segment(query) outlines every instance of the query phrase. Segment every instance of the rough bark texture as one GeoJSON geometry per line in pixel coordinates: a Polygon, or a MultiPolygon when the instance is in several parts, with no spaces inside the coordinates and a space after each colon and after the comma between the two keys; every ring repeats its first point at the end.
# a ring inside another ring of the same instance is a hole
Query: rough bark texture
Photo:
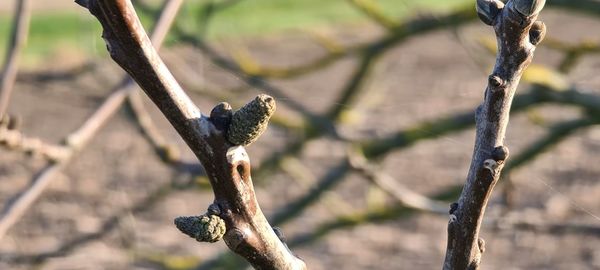
{"type": "Polygon", "coordinates": [[[215,196],[212,212],[218,212],[220,217],[225,221],[227,231],[224,238],[229,248],[246,259],[257,269],[306,269],[304,262],[293,255],[285,245],[277,236],[265,218],[256,199],[250,174],[250,160],[244,148],[230,143],[225,137],[231,113],[228,106],[217,105],[209,117],[203,116],[176,81],[152,46],[129,0],[78,0],[77,3],[89,9],[92,14],[98,18],[104,29],[103,35],[112,59],[131,75],[157,106],[175,128],[202,163],[211,182],[215,196]]]}
{"type": "Polygon", "coordinates": [[[479,238],[479,233],[486,206],[494,187],[498,180],[508,154],[508,150],[504,145],[505,133],[508,122],[511,105],[517,87],[524,70],[531,62],[535,47],[543,38],[545,31],[544,23],[536,22],[537,17],[545,2],[532,0],[512,0],[507,2],[506,6],[498,1],[487,1],[479,0],[477,4],[477,10],[483,22],[493,26],[497,38],[498,52],[494,69],[489,78],[483,103],[476,110],[476,138],[473,156],[466,182],[458,202],[452,205],[450,211],[450,220],[448,226],[448,237],[447,250],[443,269],[448,270],[479,269],[482,254],[485,248],[483,239],[479,238]]]}

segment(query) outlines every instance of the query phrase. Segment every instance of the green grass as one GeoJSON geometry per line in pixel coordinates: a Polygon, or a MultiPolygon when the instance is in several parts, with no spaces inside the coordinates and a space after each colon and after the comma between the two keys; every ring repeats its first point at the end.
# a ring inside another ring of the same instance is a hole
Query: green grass
{"type": "MultiPolygon", "coordinates": [[[[276,32],[291,29],[302,29],[347,22],[366,21],[366,17],[359,11],[345,0],[245,0],[225,10],[217,15],[211,25],[208,37],[227,37],[243,35],[253,35],[276,32]]],[[[388,16],[400,19],[410,16],[419,11],[440,11],[449,9],[470,2],[463,0],[375,0],[388,16]]]]}
{"type": "MultiPolygon", "coordinates": [[[[59,51],[92,54],[97,55],[101,50],[103,46],[100,36],[100,26],[91,18],[87,18],[77,14],[69,13],[61,13],[59,14],[36,14],[32,17],[30,29],[30,33],[28,37],[27,45],[24,49],[22,57],[22,62],[26,65],[36,64],[42,59],[44,59],[59,51]]],[[[3,59],[6,48],[12,22],[10,16],[0,16],[0,48],[3,59]]]]}
{"type": "MultiPolygon", "coordinates": [[[[335,24],[366,21],[366,17],[352,6],[345,0],[242,0],[241,2],[230,7],[217,14],[212,19],[208,33],[208,38],[234,38],[238,37],[267,35],[292,29],[307,29],[335,24]]],[[[62,53],[74,53],[93,56],[106,56],[104,44],[100,36],[101,30],[98,22],[86,12],[58,12],[50,13],[38,12],[32,17],[31,28],[28,43],[21,61],[26,66],[36,65],[51,58],[51,56],[62,53]]],[[[418,11],[429,12],[445,10],[469,2],[464,0],[375,0],[389,16],[400,19],[411,15],[418,11]]],[[[179,18],[189,23],[194,20],[202,6],[208,0],[191,0],[186,2],[179,18]]],[[[11,14],[0,14],[0,61],[3,57],[11,25],[11,14]]],[[[141,18],[146,27],[151,20],[146,15],[141,18]]]]}

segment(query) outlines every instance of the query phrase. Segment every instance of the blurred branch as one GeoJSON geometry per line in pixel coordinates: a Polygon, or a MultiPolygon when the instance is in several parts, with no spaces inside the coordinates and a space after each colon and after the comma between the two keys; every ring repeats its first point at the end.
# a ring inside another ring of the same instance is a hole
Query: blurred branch
{"type": "Polygon", "coordinates": [[[397,24],[395,20],[385,15],[377,4],[377,3],[372,0],[346,0],[351,4],[370,18],[375,22],[388,30],[392,30],[396,28],[397,24]]]}
{"type": "Polygon", "coordinates": [[[0,77],[0,118],[7,113],[8,108],[15,81],[17,76],[19,56],[22,48],[24,47],[28,35],[31,12],[31,0],[20,0],[15,1],[16,5],[13,22],[10,43],[7,50],[5,62],[3,67],[3,71],[0,77]]]}
{"type": "MultiPolygon", "coordinates": [[[[397,148],[409,146],[422,139],[433,138],[452,132],[463,130],[475,124],[475,112],[465,112],[435,120],[425,121],[414,126],[400,131],[385,137],[364,141],[359,144],[366,157],[370,159],[383,156],[397,148]]],[[[576,88],[572,88],[564,90],[558,90],[542,85],[535,85],[526,93],[516,95],[513,101],[511,109],[511,113],[515,113],[520,112],[534,105],[540,105],[544,103],[549,103],[571,105],[594,111],[600,111],[600,97],[595,95],[586,93],[576,88]]]]}
{"type": "Polygon", "coordinates": [[[312,205],[321,198],[321,196],[341,182],[341,181],[348,172],[351,167],[348,161],[344,160],[329,170],[329,172],[323,177],[311,188],[304,195],[297,199],[290,202],[278,209],[270,219],[275,226],[279,226],[298,216],[308,207],[312,205]]]}
{"type": "MultiPolygon", "coordinates": [[[[288,67],[265,66],[260,63],[248,53],[242,55],[238,54],[233,54],[231,61],[237,65],[243,73],[259,78],[282,79],[291,79],[317,71],[327,67],[344,57],[360,52],[363,46],[361,45],[352,45],[354,46],[342,47],[332,50],[328,47],[323,47],[327,50],[326,54],[308,62],[288,67]]],[[[319,36],[318,40],[320,45],[330,46],[324,43],[323,45],[325,37],[319,36]]],[[[331,39],[328,43],[332,43],[331,39]]]]}
{"type": "MultiPolygon", "coordinates": [[[[109,97],[104,102],[84,123],[79,129],[69,135],[66,140],[67,145],[71,150],[67,156],[62,158],[60,161],[51,163],[37,175],[33,179],[30,185],[21,193],[7,203],[0,214],[0,239],[5,235],[8,230],[21,218],[54,178],[69,162],[77,152],[84,148],[91,139],[98,131],[117,111],[120,108],[128,94],[136,89],[134,84],[128,76],[125,76],[123,81],[109,97]]],[[[174,17],[174,14],[168,14],[164,13],[157,22],[153,39],[154,43],[158,46],[162,41],[166,32],[174,17]]],[[[182,0],[168,0],[165,5],[164,12],[177,13],[182,0]]]]}
{"type": "Polygon", "coordinates": [[[600,117],[583,117],[585,118],[562,122],[550,127],[546,135],[529,145],[522,151],[508,162],[505,168],[505,172],[507,173],[520,167],[532,161],[537,157],[581,129],[594,125],[600,124],[600,117]]]}
{"type": "Polygon", "coordinates": [[[414,191],[400,184],[398,180],[387,174],[380,168],[378,168],[368,163],[367,159],[362,154],[355,152],[350,152],[348,156],[352,169],[360,173],[370,181],[392,197],[398,202],[408,208],[421,211],[442,214],[448,213],[448,207],[447,203],[433,200],[414,191]]]}
{"type": "Polygon", "coordinates": [[[37,138],[32,138],[25,136],[20,130],[13,130],[0,126],[0,145],[1,145],[11,150],[15,150],[31,154],[41,155],[43,157],[51,161],[57,162],[65,159],[71,155],[71,149],[61,145],[55,145],[43,142],[43,141],[37,138]]]}
{"type": "Polygon", "coordinates": [[[424,121],[413,126],[390,135],[383,138],[379,138],[360,142],[360,146],[365,156],[369,159],[383,156],[397,148],[403,148],[411,145],[423,139],[435,138],[450,133],[466,129],[474,125],[474,112],[464,112],[434,120],[424,121]]]}
{"type": "Polygon", "coordinates": [[[584,41],[574,44],[570,44],[557,39],[548,38],[544,44],[549,48],[563,52],[565,54],[559,65],[558,69],[563,73],[569,73],[575,66],[583,56],[590,54],[595,54],[600,53],[600,45],[598,42],[588,41],[584,41]]]}
{"type": "Polygon", "coordinates": [[[200,26],[199,31],[202,35],[206,35],[206,33],[209,27],[211,20],[216,13],[243,1],[241,0],[223,0],[219,1],[211,0],[206,3],[201,11],[200,18],[198,25],[200,26]]]}
{"type": "MultiPolygon", "coordinates": [[[[294,157],[287,157],[281,162],[281,167],[283,171],[290,176],[305,189],[310,188],[310,186],[316,182],[316,178],[311,172],[310,168],[306,166],[298,159],[294,157]]],[[[341,213],[350,212],[353,207],[347,203],[335,193],[330,191],[325,193],[321,199],[325,204],[330,211],[331,209],[331,214],[337,214],[341,213]]]]}
{"type": "MultiPolygon", "coordinates": [[[[302,234],[290,239],[288,243],[290,247],[296,247],[305,245],[313,242],[327,235],[333,231],[357,226],[369,223],[378,223],[396,219],[416,213],[418,210],[406,206],[399,202],[398,203],[383,209],[372,209],[361,211],[348,215],[342,215],[318,225],[317,228],[305,234],[302,234]]],[[[432,197],[433,200],[440,201],[449,201],[454,199],[458,196],[461,186],[452,186],[432,197]]],[[[448,213],[444,210],[444,214],[448,213]]]]}
{"type": "Polygon", "coordinates": [[[144,103],[139,91],[131,91],[127,98],[127,105],[136,119],[139,126],[142,132],[154,148],[157,153],[165,163],[172,164],[179,162],[181,158],[177,146],[168,142],[162,135],[154,123],[149,113],[144,107],[144,103]]]}
{"type": "Polygon", "coordinates": [[[587,224],[571,222],[557,223],[548,222],[548,221],[521,220],[509,218],[497,218],[485,224],[493,229],[507,231],[531,231],[537,233],[545,233],[553,235],[576,234],[584,235],[587,237],[600,237],[600,227],[596,224],[587,224]]]}
{"type": "Polygon", "coordinates": [[[58,70],[51,70],[45,71],[41,73],[39,71],[27,72],[19,72],[16,80],[22,82],[39,83],[43,83],[53,81],[73,81],[78,77],[98,70],[99,63],[92,60],[90,60],[77,66],[58,70]]]}
{"type": "Polygon", "coordinates": [[[516,156],[509,161],[505,167],[503,179],[502,196],[504,201],[508,208],[511,208],[513,204],[513,194],[515,186],[512,177],[510,177],[510,173],[514,170],[519,168],[533,161],[538,157],[569,137],[569,136],[583,128],[590,127],[590,126],[600,124],[600,117],[589,115],[581,119],[572,120],[561,122],[550,127],[546,135],[530,144],[516,156]]]}

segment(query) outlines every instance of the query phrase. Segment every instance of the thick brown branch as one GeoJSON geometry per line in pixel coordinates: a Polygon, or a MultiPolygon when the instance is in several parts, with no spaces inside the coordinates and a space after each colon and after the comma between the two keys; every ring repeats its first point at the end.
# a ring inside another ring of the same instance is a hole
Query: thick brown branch
{"type": "Polygon", "coordinates": [[[479,269],[483,249],[483,241],[478,237],[486,206],[495,185],[498,180],[508,152],[504,144],[505,133],[509,118],[510,107],[520,79],[525,69],[531,61],[535,47],[545,34],[545,26],[540,22],[536,22],[537,16],[546,1],[514,0],[510,1],[505,5],[499,1],[478,0],[478,10],[480,17],[484,18],[484,22],[492,25],[496,33],[498,48],[495,68],[490,76],[483,103],[476,111],[476,141],[472,160],[467,180],[458,202],[451,207],[450,220],[448,226],[448,241],[446,255],[443,269],[448,270],[479,269]]]}
{"type": "Polygon", "coordinates": [[[277,236],[262,213],[255,196],[251,179],[249,158],[243,147],[232,145],[225,137],[231,118],[231,109],[228,105],[220,104],[212,111],[210,117],[202,116],[199,110],[179,85],[152,46],[129,0],[78,0],[79,4],[89,9],[91,13],[97,17],[104,29],[103,35],[112,58],[131,75],[176,129],[202,163],[212,184],[215,196],[215,202],[211,208],[211,212],[218,215],[224,220],[227,230],[224,239],[230,249],[242,256],[258,269],[305,269],[305,263],[294,256],[277,236]]]}

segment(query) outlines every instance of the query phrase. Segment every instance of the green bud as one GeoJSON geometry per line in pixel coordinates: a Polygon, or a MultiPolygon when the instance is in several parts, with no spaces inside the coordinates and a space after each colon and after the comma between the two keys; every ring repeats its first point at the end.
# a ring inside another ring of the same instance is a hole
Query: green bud
{"type": "Polygon", "coordinates": [[[234,113],[227,134],[227,138],[233,145],[248,145],[256,141],[261,134],[267,129],[269,119],[274,114],[276,107],[274,99],[267,95],[261,94],[234,113]]]}
{"type": "Polygon", "coordinates": [[[179,217],[174,220],[175,224],[178,229],[183,233],[195,239],[200,242],[216,242],[221,240],[226,231],[225,221],[218,216],[214,215],[203,215],[201,216],[195,216],[179,217]]]}

